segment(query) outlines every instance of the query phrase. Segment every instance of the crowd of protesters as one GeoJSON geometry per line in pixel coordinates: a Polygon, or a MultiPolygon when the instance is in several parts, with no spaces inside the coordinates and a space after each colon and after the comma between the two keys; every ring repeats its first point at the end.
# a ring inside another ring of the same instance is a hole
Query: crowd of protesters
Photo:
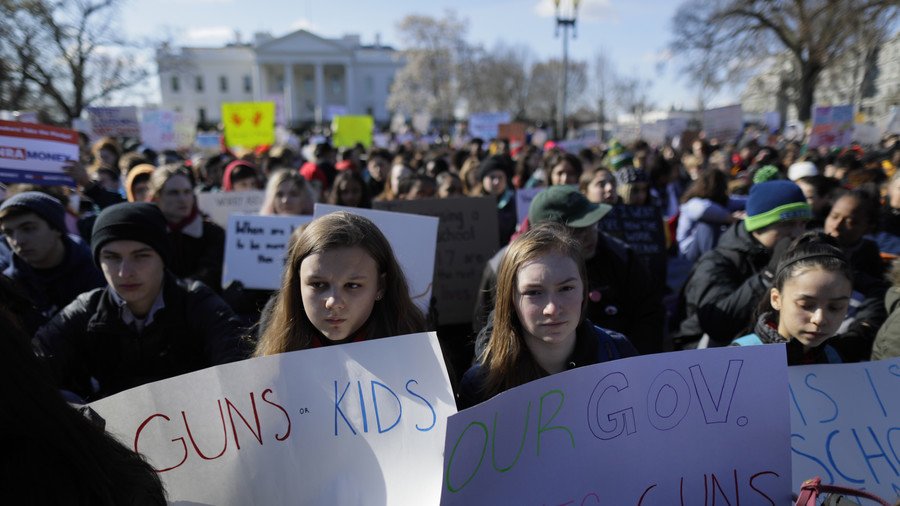
{"type": "Polygon", "coordinates": [[[745,135],[734,144],[698,137],[656,147],[644,142],[598,144],[570,153],[564,144],[472,139],[464,144],[393,142],[385,147],[336,149],[322,138],[304,150],[281,146],[215,153],[157,152],[107,137],[84,147],[81,159],[66,166],[76,188],[9,184],[0,208],[0,313],[20,354],[26,345],[37,355],[19,363],[47,397],[52,385],[72,403],[88,402],[150,382],[245,358],[437,329],[463,409],[505,390],[562,370],[630,356],[697,347],[786,343],[789,365],[864,361],[900,356],[900,260],[900,137],[886,135],[878,146],[809,149],[799,142],[745,135]],[[197,193],[265,190],[263,215],[310,215],[316,202],[366,209],[378,200],[489,197],[496,202],[499,241],[472,302],[472,325],[438,326],[433,314],[422,314],[410,300],[406,280],[387,240],[371,222],[351,213],[331,214],[295,231],[288,246],[282,287],[274,292],[244,289],[239,283],[221,286],[226,232],[197,209],[197,193]],[[629,243],[602,230],[602,221],[617,205],[654,207],[666,238],[665,266],[653,265],[629,243]],[[524,221],[517,220],[516,190],[546,186],[532,201],[524,221]]]}

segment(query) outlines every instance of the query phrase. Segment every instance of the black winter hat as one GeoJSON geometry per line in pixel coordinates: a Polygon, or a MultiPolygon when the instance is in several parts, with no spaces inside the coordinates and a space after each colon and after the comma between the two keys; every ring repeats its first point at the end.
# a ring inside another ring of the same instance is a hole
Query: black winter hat
{"type": "Polygon", "coordinates": [[[480,181],[492,171],[499,170],[505,173],[508,179],[511,178],[513,171],[513,164],[511,158],[505,155],[493,155],[482,161],[478,170],[478,181],[480,181]]]}
{"type": "Polygon", "coordinates": [[[92,250],[95,263],[99,266],[99,256],[101,248],[107,243],[118,240],[133,240],[149,245],[161,256],[164,264],[168,263],[168,247],[167,224],[164,216],[156,205],[148,203],[133,203],[129,202],[113,205],[103,210],[94,223],[91,240],[92,250]]]}
{"type": "Polygon", "coordinates": [[[67,231],[65,220],[65,209],[60,201],[50,195],[36,191],[29,191],[17,194],[5,200],[0,207],[0,215],[4,214],[5,211],[12,208],[18,208],[25,209],[35,214],[48,223],[50,227],[65,234],[67,231]]]}

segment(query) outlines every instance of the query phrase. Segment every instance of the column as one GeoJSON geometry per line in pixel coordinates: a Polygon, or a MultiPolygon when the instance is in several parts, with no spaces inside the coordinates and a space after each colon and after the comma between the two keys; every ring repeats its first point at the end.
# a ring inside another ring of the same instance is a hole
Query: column
{"type": "Polygon", "coordinates": [[[353,63],[352,61],[345,64],[345,70],[344,74],[346,94],[346,106],[348,114],[355,114],[356,110],[354,102],[355,86],[355,82],[353,68],[353,63]]]}
{"type": "Polygon", "coordinates": [[[284,104],[285,126],[289,127],[293,125],[294,115],[294,84],[293,63],[284,63],[284,104]]]}
{"type": "Polygon", "coordinates": [[[252,76],[253,96],[255,101],[263,101],[263,96],[262,74],[263,72],[262,65],[257,61],[254,66],[254,71],[252,76]]]}
{"type": "Polygon", "coordinates": [[[324,120],[325,106],[324,73],[323,65],[320,61],[315,64],[315,99],[316,103],[315,112],[315,120],[317,124],[321,124],[324,120]]]}

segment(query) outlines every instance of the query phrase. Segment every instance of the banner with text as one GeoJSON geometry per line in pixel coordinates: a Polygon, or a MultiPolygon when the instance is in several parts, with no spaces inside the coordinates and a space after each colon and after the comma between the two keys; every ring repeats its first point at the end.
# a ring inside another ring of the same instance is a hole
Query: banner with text
{"type": "Polygon", "coordinates": [[[455,198],[373,202],[376,209],[438,217],[439,221],[437,234],[434,288],[440,325],[471,322],[474,305],[484,266],[498,248],[498,232],[496,202],[493,197],[459,197],[455,198]]]}
{"type": "Polygon", "coordinates": [[[314,216],[318,217],[338,211],[344,211],[362,216],[371,220],[385,236],[392,248],[395,256],[403,271],[409,286],[410,296],[423,313],[427,315],[431,299],[434,275],[436,247],[439,219],[429,216],[415,216],[401,213],[321,204],[315,204],[314,216]]]}
{"type": "Polygon", "coordinates": [[[136,107],[130,106],[126,107],[91,107],[87,108],[93,138],[107,137],[121,137],[140,138],[141,128],[138,118],[136,107]]]}
{"type": "Polygon", "coordinates": [[[798,490],[803,480],[818,476],[826,483],[865,489],[892,502],[900,498],[900,388],[900,358],[855,364],[833,364],[789,367],[791,405],[793,490],[798,490]]]}
{"type": "Polygon", "coordinates": [[[480,138],[486,142],[498,137],[500,124],[505,124],[510,122],[510,114],[507,112],[490,112],[486,113],[474,113],[470,115],[468,125],[468,132],[470,136],[480,138]]]}
{"type": "Polygon", "coordinates": [[[106,429],[129,447],[143,454],[160,474],[170,501],[175,504],[233,505],[330,504],[436,504],[440,493],[441,457],[447,418],[457,410],[436,334],[426,333],[299,351],[223,365],[138,387],[90,404],[106,422],[106,429]]]}
{"type": "Polygon", "coordinates": [[[703,113],[703,130],[706,134],[706,139],[717,139],[721,142],[727,142],[734,141],[741,132],[743,128],[743,115],[741,105],[733,105],[719,108],[705,110],[703,113]]]}
{"type": "Polygon", "coordinates": [[[62,168],[68,160],[79,160],[78,134],[74,131],[46,125],[7,121],[0,121],[0,181],[11,183],[25,183],[43,185],[65,185],[74,186],[74,181],[64,173],[62,168]]]}
{"type": "Polygon", "coordinates": [[[227,223],[222,287],[227,287],[233,281],[240,281],[245,288],[272,290],[280,289],[286,252],[291,235],[296,228],[312,221],[312,216],[270,216],[231,214],[227,223]]]}
{"type": "Polygon", "coordinates": [[[450,417],[444,451],[444,478],[441,503],[445,505],[492,504],[602,504],[606,505],[745,504],[788,504],[791,496],[787,370],[784,346],[773,345],[686,351],[631,358],[571,370],[528,383],[450,417]]]}
{"type": "Polygon", "coordinates": [[[226,145],[230,147],[240,147],[250,149],[263,145],[270,145],[274,143],[275,137],[275,104],[271,102],[236,102],[234,103],[223,103],[221,109],[226,145]]]}
{"type": "Polygon", "coordinates": [[[229,215],[233,213],[246,214],[254,214],[260,212],[265,196],[265,192],[261,190],[248,190],[250,191],[227,192],[202,192],[197,195],[197,203],[199,210],[208,216],[211,221],[224,228],[228,223],[229,215]]]}
{"type": "Polygon", "coordinates": [[[853,105],[841,105],[839,106],[818,106],[813,109],[812,128],[808,145],[811,149],[821,146],[833,147],[831,146],[841,147],[849,145],[852,139],[854,122],[853,105]]]}

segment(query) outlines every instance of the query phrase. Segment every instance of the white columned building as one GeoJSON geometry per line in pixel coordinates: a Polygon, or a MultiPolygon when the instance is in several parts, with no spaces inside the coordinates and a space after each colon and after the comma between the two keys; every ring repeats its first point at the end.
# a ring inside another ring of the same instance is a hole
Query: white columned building
{"type": "Polygon", "coordinates": [[[163,108],[196,113],[200,121],[210,123],[220,122],[221,104],[225,102],[256,101],[272,101],[276,103],[278,122],[287,126],[326,122],[338,114],[368,114],[380,122],[388,122],[391,116],[386,106],[390,86],[395,74],[403,64],[399,51],[379,45],[362,45],[358,36],[350,35],[337,39],[325,39],[302,29],[281,37],[276,38],[258,33],[253,43],[233,44],[220,48],[161,48],[157,54],[163,108]]]}

